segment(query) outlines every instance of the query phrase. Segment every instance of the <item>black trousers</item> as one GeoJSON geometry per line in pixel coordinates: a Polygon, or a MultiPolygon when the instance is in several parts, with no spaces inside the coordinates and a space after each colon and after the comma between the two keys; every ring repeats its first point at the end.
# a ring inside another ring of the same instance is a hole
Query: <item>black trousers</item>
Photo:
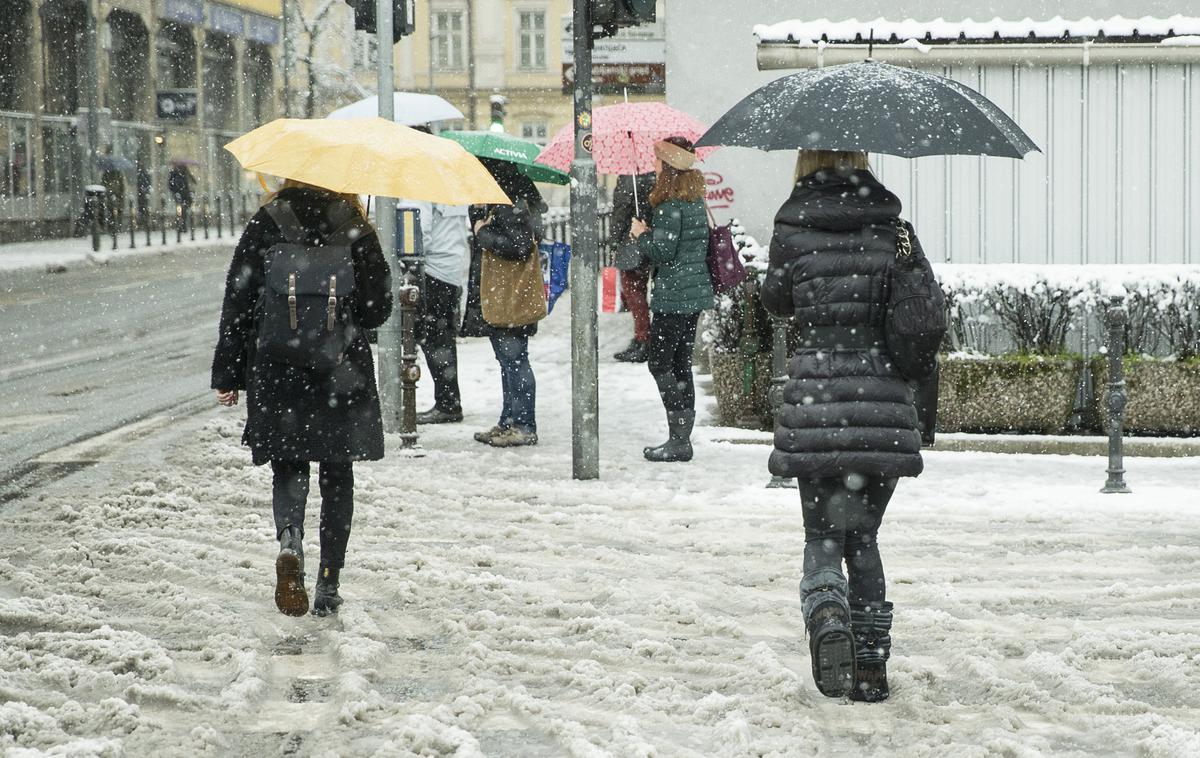
{"type": "Polygon", "coordinates": [[[695,393],[692,369],[692,358],[699,313],[678,314],[654,313],[651,322],[648,349],[648,368],[656,383],[666,411],[678,411],[695,410],[695,393]]]}
{"type": "Polygon", "coordinates": [[[461,289],[426,274],[424,278],[425,295],[416,325],[417,340],[425,356],[435,387],[435,407],[446,412],[459,412],[461,408],[461,395],[458,380],[456,337],[456,316],[461,289]]]}
{"type": "Polygon", "coordinates": [[[806,576],[826,570],[841,574],[843,558],[847,567],[849,590],[848,599],[851,606],[879,605],[885,600],[885,579],[876,536],[898,480],[851,475],[845,478],[817,479],[799,479],[806,541],[804,556],[804,572],[806,576]]]}
{"type": "MultiPolygon", "coordinates": [[[[319,486],[322,502],[320,521],[320,565],[339,569],[343,568],[353,517],[353,471],[351,462],[320,462],[319,467],[319,486]]],[[[277,540],[288,526],[298,527],[303,535],[307,499],[310,486],[310,464],[306,461],[285,461],[273,460],[271,464],[273,473],[273,509],[277,540]]]]}

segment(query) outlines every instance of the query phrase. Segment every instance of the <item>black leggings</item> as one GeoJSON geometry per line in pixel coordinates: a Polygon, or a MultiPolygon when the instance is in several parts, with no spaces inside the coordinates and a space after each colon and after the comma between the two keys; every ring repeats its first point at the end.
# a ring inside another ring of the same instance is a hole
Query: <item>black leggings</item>
{"type": "Polygon", "coordinates": [[[695,394],[692,370],[692,357],[699,313],[677,314],[653,313],[648,350],[648,367],[657,385],[663,404],[667,411],[680,411],[693,410],[695,405],[695,394]]]}
{"type": "Polygon", "coordinates": [[[849,602],[852,606],[879,605],[885,600],[885,579],[876,537],[884,514],[898,480],[852,475],[845,478],[799,479],[806,539],[804,555],[804,574],[808,575],[824,570],[831,570],[841,575],[843,558],[848,568],[849,602]]]}
{"type": "MultiPolygon", "coordinates": [[[[320,523],[320,565],[339,569],[343,568],[353,515],[353,471],[351,462],[320,462],[319,484],[322,500],[320,523]]],[[[285,461],[273,460],[271,464],[273,473],[273,508],[277,540],[287,526],[298,527],[303,535],[306,505],[310,484],[310,464],[306,461],[285,461]]]]}

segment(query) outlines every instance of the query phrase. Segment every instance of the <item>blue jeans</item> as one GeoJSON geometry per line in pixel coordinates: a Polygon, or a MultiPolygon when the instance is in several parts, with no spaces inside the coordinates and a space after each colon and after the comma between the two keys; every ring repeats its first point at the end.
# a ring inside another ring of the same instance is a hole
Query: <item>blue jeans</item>
{"type": "Polygon", "coordinates": [[[503,406],[499,426],[503,428],[515,427],[521,431],[536,432],[535,400],[536,396],[536,383],[528,355],[528,337],[505,334],[491,336],[491,343],[501,370],[503,397],[503,406]]]}

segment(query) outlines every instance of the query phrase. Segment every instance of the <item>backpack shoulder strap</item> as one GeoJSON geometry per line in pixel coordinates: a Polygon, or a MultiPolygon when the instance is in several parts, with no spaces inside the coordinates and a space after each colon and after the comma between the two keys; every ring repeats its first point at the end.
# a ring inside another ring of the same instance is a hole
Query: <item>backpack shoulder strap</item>
{"type": "Polygon", "coordinates": [[[325,244],[333,246],[344,246],[348,247],[371,234],[376,233],[374,229],[358,211],[348,203],[338,203],[331,208],[327,218],[334,231],[327,236],[325,244]]]}
{"type": "Polygon", "coordinates": [[[270,217],[274,221],[287,242],[292,243],[303,243],[306,236],[306,231],[288,202],[276,199],[266,205],[265,209],[270,217]]]}

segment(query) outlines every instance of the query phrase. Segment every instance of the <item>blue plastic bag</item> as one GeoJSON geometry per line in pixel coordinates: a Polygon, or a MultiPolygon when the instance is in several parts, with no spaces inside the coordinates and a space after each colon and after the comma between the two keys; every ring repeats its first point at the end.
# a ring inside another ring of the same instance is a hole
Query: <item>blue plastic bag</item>
{"type": "Polygon", "coordinates": [[[557,300],[568,289],[571,246],[562,242],[542,242],[539,247],[543,276],[546,288],[547,307],[548,313],[552,311],[557,300]]]}

